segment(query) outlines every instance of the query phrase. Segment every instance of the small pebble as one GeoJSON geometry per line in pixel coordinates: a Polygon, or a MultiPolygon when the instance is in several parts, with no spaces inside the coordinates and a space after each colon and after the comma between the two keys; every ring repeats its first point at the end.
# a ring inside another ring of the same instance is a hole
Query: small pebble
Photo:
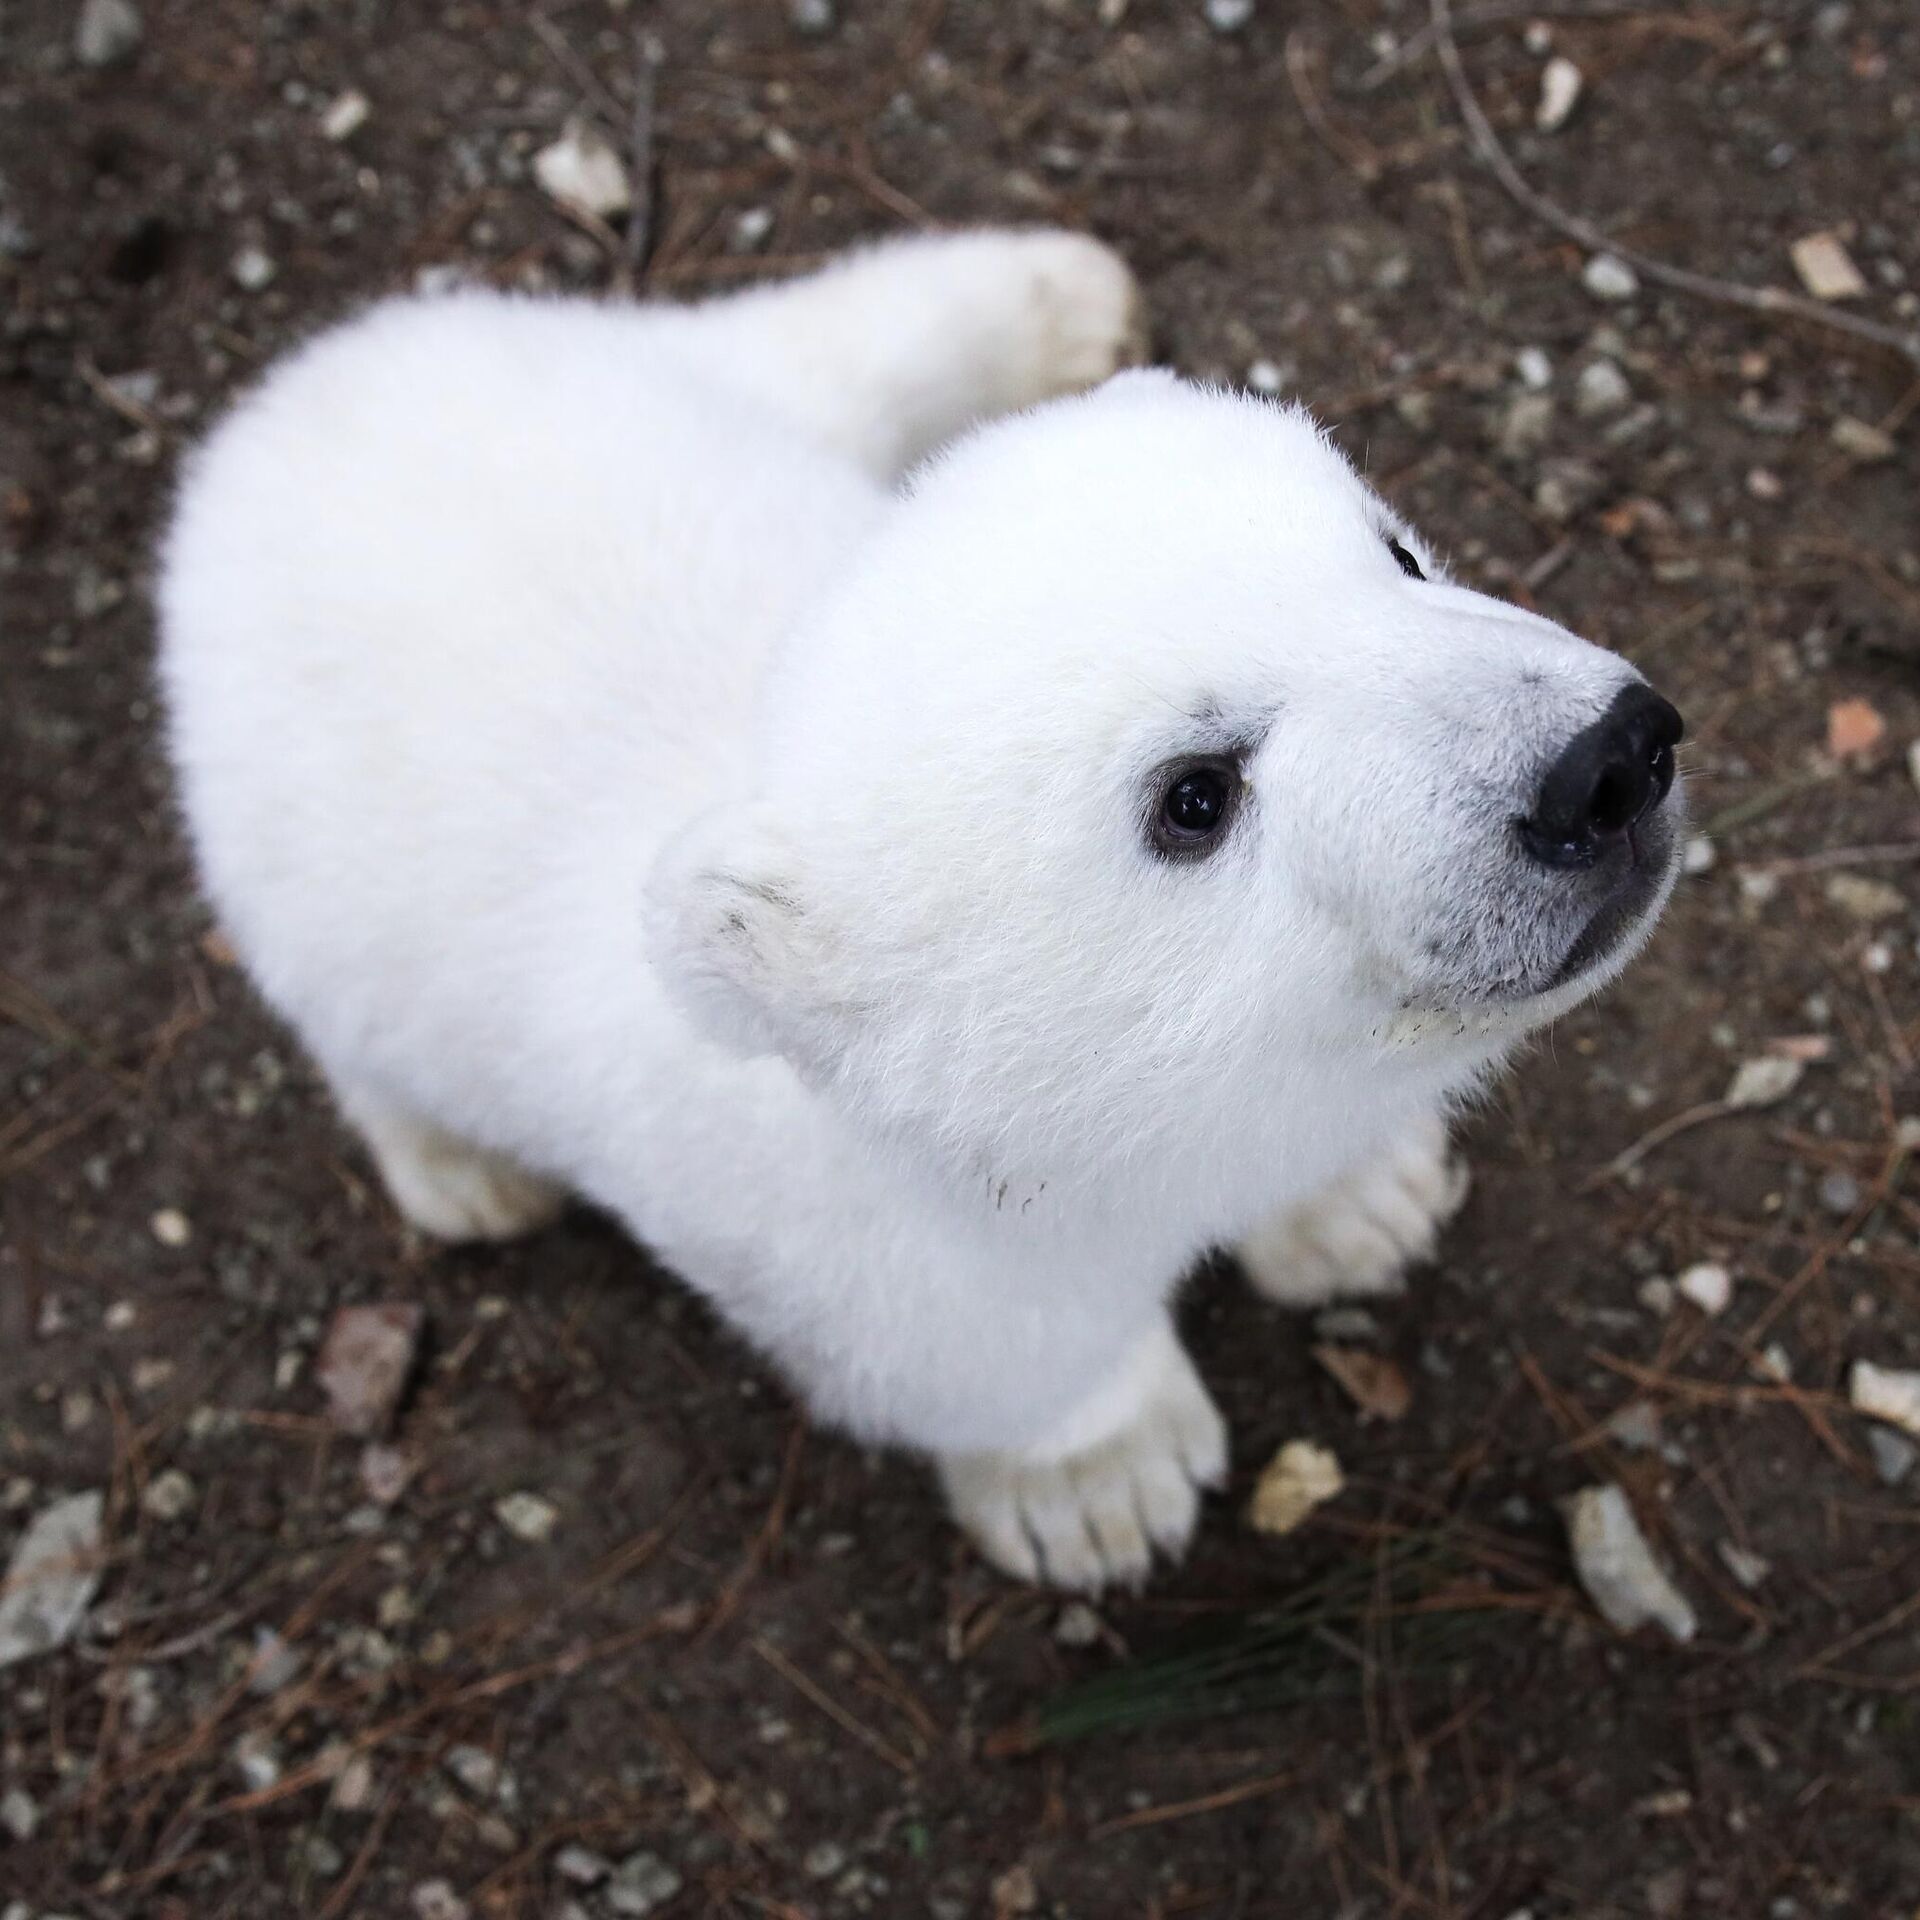
{"type": "Polygon", "coordinates": [[[1277,363],[1269,359],[1261,358],[1254,361],[1247,367],[1246,384],[1251,390],[1267,395],[1278,394],[1286,384],[1286,375],[1277,363]]]}
{"type": "Polygon", "coordinates": [[[1631,398],[1631,388],[1623,372],[1613,361],[1601,358],[1583,368],[1576,381],[1575,408],[1581,417],[1591,419],[1619,411],[1631,398]]]}
{"type": "Polygon", "coordinates": [[[1798,1084],[1805,1071],[1804,1062],[1776,1055],[1762,1055],[1742,1063],[1736,1071],[1723,1098],[1727,1106],[1742,1110],[1770,1106],[1786,1098],[1798,1084]]]}
{"type": "Polygon", "coordinates": [[[543,1497],[527,1491],[516,1491],[495,1501],[494,1512],[503,1525],[520,1539],[536,1544],[545,1542],[551,1535],[559,1518],[558,1509],[543,1497]]]}
{"type": "Polygon", "coordinates": [[[143,37],[143,18],[132,0],[83,0],[74,29],[74,55],[83,67],[96,70],[123,63],[135,56],[143,37]]]}
{"type": "Polygon", "coordinates": [[[149,1225],[154,1238],[162,1245],[175,1249],[186,1246],[192,1237],[191,1224],[186,1215],[178,1209],[169,1207],[158,1210],[151,1217],[149,1225]]]}
{"type": "Polygon", "coordinates": [[[1771,1571],[1771,1564],[1765,1557],[1726,1541],[1718,1543],[1719,1556],[1731,1575],[1742,1588],[1750,1592],[1758,1588],[1771,1571]]]}
{"type": "Polygon", "coordinates": [[[1823,1175],[1818,1184],[1818,1195],[1821,1205],[1829,1212],[1842,1216],[1849,1214],[1859,1205],[1861,1190],[1858,1180],[1844,1171],[1834,1170],[1823,1175]]]}
{"type": "Polygon", "coordinates": [[[831,1841],[823,1841],[808,1849],[802,1861],[803,1872],[810,1878],[818,1880],[830,1878],[841,1872],[847,1863],[846,1849],[831,1841]]]}
{"type": "Polygon", "coordinates": [[[1718,859],[1716,844],[1705,834],[1690,836],[1686,843],[1683,854],[1683,870],[1689,875],[1696,876],[1704,874],[1713,869],[1718,859]]]}
{"type": "Polygon", "coordinates": [[[1727,1267],[1716,1263],[1700,1263],[1687,1268],[1676,1281],[1677,1292],[1710,1317],[1722,1313],[1732,1298],[1732,1279],[1727,1267]]]}
{"type": "Polygon", "coordinates": [[[1863,465],[1876,464],[1893,459],[1899,448],[1893,437],[1878,428],[1850,416],[1840,416],[1829,431],[1832,444],[1851,460],[1863,465]]]}
{"type": "Polygon", "coordinates": [[[372,1803],[375,1783],[371,1761],[364,1755],[356,1754],[346,1759],[335,1779],[330,1798],[332,1806],[344,1812],[362,1811],[372,1803]]]}
{"type": "Polygon", "coordinates": [[[17,1786],[7,1790],[0,1798],[0,1826],[17,1842],[23,1845],[30,1841],[39,1823],[39,1807],[30,1794],[23,1788],[17,1786]]]}
{"type": "Polygon", "coordinates": [[[1619,1631],[1630,1632],[1653,1620],[1679,1642],[1691,1641],[1697,1629],[1696,1615],[1652,1553],[1623,1490],[1615,1484],[1587,1488],[1562,1503],[1575,1564],[1581,1582],[1603,1617],[1619,1631]]]}
{"type": "Polygon", "coordinates": [[[1216,33],[1231,34],[1239,32],[1249,24],[1255,13],[1255,0],[1205,0],[1204,12],[1208,24],[1216,33]]]}
{"type": "Polygon", "coordinates": [[[1550,385],[1552,378],[1552,362],[1550,356],[1539,346],[1527,346],[1515,355],[1515,368],[1524,387],[1531,391],[1543,391],[1550,385]]]}
{"type": "Polygon", "coordinates": [[[614,1913],[632,1920],[649,1914],[677,1895],[683,1885],[681,1876],[673,1867],[654,1853],[642,1851],[629,1856],[619,1864],[605,1886],[603,1898],[614,1913]]]}
{"type": "Polygon", "coordinates": [[[737,254],[753,252],[763,245],[771,233],[775,222],[773,210],[762,205],[745,209],[734,218],[728,236],[728,249],[737,254]]]}
{"type": "Polygon", "coordinates": [[[1562,56],[1553,56],[1543,69],[1540,96],[1535,115],[1536,127],[1543,132],[1556,132],[1568,121],[1583,91],[1584,77],[1580,69],[1573,61],[1562,56]]]}
{"type": "Polygon", "coordinates": [[[1639,291],[1638,275],[1626,262],[1613,255],[1604,253],[1593,256],[1587,263],[1582,274],[1583,285],[1595,298],[1610,302],[1618,302],[1632,299],[1639,291]]]}
{"type": "Polygon", "coordinates": [[[1920,1446],[1906,1436],[1882,1426],[1875,1426],[1869,1430],[1867,1438],[1876,1473],[1883,1484],[1890,1486],[1898,1485],[1906,1479],[1920,1455],[1920,1446]]]}
{"type": "Polygon", "coordinates": [[[1831,876],[1826,883],[1825,892],[1828,901],[1846,916],[1863,924],[1872,924],[1904,915],[1908,909],[1907,899],[1901,889],[1889,882],[1858,874],[1840,873],[1831,876]]]}
{"type": "Polygon", "coordinates": [[[141,1508],[148,1515],[163,1522],[174,1522],[184,1517],[194,1504],[197,1496],[194,1484],[187,1474],[176,1468],[169,1468],[157,1475],[148,1483],[141,1496],[141,1508]]]}
{"type": "Polygon", "coordinates": [[[589,121],[570,120],[559,139],[534,154],[532,165],[535,181],[552,199],[572,205],[601,220],[627,212],[631,205],[631,188],[624,162],[615,147],[589,121]]]}
{"type": "Polygon", "coordinates": [[[797,32],[812,37],[823,36],[832,32],[836,24],[836,11],[832,0],[787,0],[788,17],[797,32]]]}
{"type": "Polygon", "coordinates": [[[1868,292],[1868,286],[1841,240],[1832,232],[1820,232],[1804,236],[1791,244],[1789,251],[1794,267],[1807,291],[1817,299],[1830,302],[1859,298],[1868,292]]]}
{"type": "Polygon", "coordinates": [[[1255,1531],[1276,1536],[1291,1533],[1319,1506],[1334,1498],[1344,1489],[1344,1474],[1334,1453],[1305,1439],[1283,1444],[1263,1471],[1247,1508],[1247,1522],[1255,1531]]]}
{"type": "Polygon", "coordinates": [[[277,265],[270,255],[258,245],[246,245],[234,254],[229,264],[230,277],[245,292],[259,292],[269,286],[277,276],[277,265]]]}
{"type": "Polygon", "coordinates": [[[1611,1438],[1631,1452],[1646,1453],[1654,1450],[1660,1445],[1661,1431],[1658,1412],[1648,1401],[1634,1400],[1619,1408],[1608,1420],[1607,1429],[1611,1438]]]}
{"type": "Polygon", "coordinates": [[[1087,1648],[1097,1643],[1103,1635],[1103,1624],[1097,1612],[1088,1603],[1075,1601],[1063,1607],[1055,1622],[1054,1637],[1059,1644],[1072,1648],[1087,1648]]]}
{"type": "Polygon", "coordinates": [[[365,125],[371,115],[371,105],[366,95],[356,89],[348,89],[336,96],[322,112],[319,123],[322,134],[331,142],[344,142],[365,125]]]}
{"type": "Polygon", "coordinates": [[[1920,1438],[1920,1371],[1882,1367],[1863,1359],[1853,1364],[1848,1377],[1848,1398],[1857,1410],[1902,1430],[1909,1436],[1920,1438]]]}
{"type": "Polygon", "coordinates": [[[594,1887],[607,1879],[613,1871],[612,1863],[603,1856],[579,1844],[570,1844],[559,1849],[554,1858],[554,1870],[563,1878],[576,1885],[594,1887]]]}
{"type": "Polygon", "coordinates": [[[230,1758],[249,1790],[255,1792],[265,1791],[278,1783],[282,1775],[281,1761],[266,1733],[256,1731],[242,1735],[230,1748],[230,1758]]]}
{"type": "Polygon", "coordinates": [[[1522,461],[1537,453],[1550,438],[1555,417],[1555,405],[1551,395],[1540,391],[1528,391],[1515,396],[1503,410],[1494,435],[1500,452],[1511,460],[1522,461]]]}
{"type": "Polygon", "coordinates": [[[467,1902],[458,1895],[450,1882],[443,1878],[436,1878],[416,1884],[410,1897],[410,1905],[417,1920],[470,1920],[471,1910],[467,1902]]]}
{"type": "Polygon", "coordinates": [[[260,1626],[255,1629],[254,1648],[249,1664],[247,1683],[249,1691],[260,1697],[270,1697],[282,1691],[298,1674],[303,1663],[302,1654],[270,1627],[260,1626]]]}

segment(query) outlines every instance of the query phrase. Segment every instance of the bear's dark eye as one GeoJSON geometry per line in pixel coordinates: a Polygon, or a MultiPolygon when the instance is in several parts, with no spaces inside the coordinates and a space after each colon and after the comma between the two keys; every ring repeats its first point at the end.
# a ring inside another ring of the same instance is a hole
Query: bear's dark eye
{"type": "Polygon", "coordinates": [[[1210,758],[1177,764],[1164,779],[1152,824],[1152,838],[1157,849],[1165,854],[1184,857],[1209,852],[1219,844],[1234,809],[1240,783],[1238,767],[1229,758],[1210,758]]]}
{"type": "Polygon", "coordinates": [[[1386,544],[1390,553],[1404,575],[1416,581],[1424,581],[1426,577],[1420,563],[1410,550],[1396,536],[1388,535],[1386,544]]]}

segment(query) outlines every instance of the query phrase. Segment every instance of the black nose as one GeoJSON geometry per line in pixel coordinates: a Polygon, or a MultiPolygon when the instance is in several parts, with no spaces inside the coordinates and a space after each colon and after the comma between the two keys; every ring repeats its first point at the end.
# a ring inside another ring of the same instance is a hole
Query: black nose
{"type": "Polygon", "coordinates": [[[1682,718],[1673,706],[1642,682],[1623,689],[1603,716],[1579,734],[1564,748],[1543,779],[1532,812],[1517,824],[1524,847],[1535,860],[1555,868],[1589,868],[1665,799],[1675,778],[1674,749],[1685,733],[1682,718]]]}

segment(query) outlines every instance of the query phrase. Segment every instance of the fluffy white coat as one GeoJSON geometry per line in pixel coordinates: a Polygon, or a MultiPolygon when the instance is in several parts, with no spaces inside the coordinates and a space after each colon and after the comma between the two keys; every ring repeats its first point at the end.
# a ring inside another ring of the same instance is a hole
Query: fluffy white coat
{"type": "Polygon", "coordinates": [[[1138,292],[1111,252],[1075,235],[980,233],[875,248],[801,282],[689,309],[464,294],[381,306],[291,356],[220,427],[189,472],[164,561],[162,667],[184,806],[211,900],[260,988],[314,1053],[408,1218],[445,1238],[523,1231],[577,1192],[612,1210],[778,1364],[824,1418],[935,1455],[956,1510],[986,1554],[1012,1571],[1091,1588],[1181,1548],[1226,1457],[1222,1425],[1171,1329],[1169,1298],[1204,1249],[1238,1242],[1254,1279],[1284,1299],[1389,1283],[1459,1201],[1440,1117],[1513,1043],[1622,965],[1665,893],[1578,979],[1553,974],[1594,903],[1515,858],[1509,824],[1546,757],[1634,676],[1554,625],[1456,588],[1298,412],[1137,373],[1074,400],[1138,350],[1138,292]],[[1234,815],[1205,858],[1170,858],[1152,839],[1167,780],[1196,753],[1231,769],[1234,815]],[[1389,537],[1433,577],[1408,579],[1389,537]]]}

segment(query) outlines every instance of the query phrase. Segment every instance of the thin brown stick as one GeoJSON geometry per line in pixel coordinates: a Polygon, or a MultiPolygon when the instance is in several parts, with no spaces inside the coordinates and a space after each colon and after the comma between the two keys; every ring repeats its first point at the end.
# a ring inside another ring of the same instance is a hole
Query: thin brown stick
{"type": "Polygon", "coordinates": [[[1280,1791],[1299,1781],[1299,1770],[1290,1770],[1241,1783],[1209,1794],[1184,1801],[1139,1809],[1098,1824],[1089,1830],[1088,1840],[1098,1840],[1122,1833],[1227,1808],[1280,1791]]]}
{"type": "Polygon", "coordinates": [[[862,1745],[898,1772],[909,1777],[915,1772],[914,1763],[863,1722],[851,1714],[766,1639],[756,1634],[749,1643],[756,1654],[816,1707],[862,1745]]]}
{"type": "Polygon", "coordinates": [[[1584,1195],[1625,1174],[1655,1149],[1681,1133],[1743,1110],[1724,1100],[1713,1100],[1688,1108],[1659,1123],[1581,1182],[1576,1191],[1584,1195]]]}
{"type": "Polygon", "coordinates": [[[1534,187],[1518,170],[1484,111],[1467,76],[1454,33],[1451,0],[1430,0],[1433,46],[1475,150],[1510,197],[1536,219],[1592,253],[1610,253],[1654,283],[1704,301],[1776,319],[1792,319],[1892,353],[1920,370],[1920,331],[1894,328],[1773,287],[1753,287],[1693,271],[1617,242],[1592,221],[1567,209],[1534,187]]]}

